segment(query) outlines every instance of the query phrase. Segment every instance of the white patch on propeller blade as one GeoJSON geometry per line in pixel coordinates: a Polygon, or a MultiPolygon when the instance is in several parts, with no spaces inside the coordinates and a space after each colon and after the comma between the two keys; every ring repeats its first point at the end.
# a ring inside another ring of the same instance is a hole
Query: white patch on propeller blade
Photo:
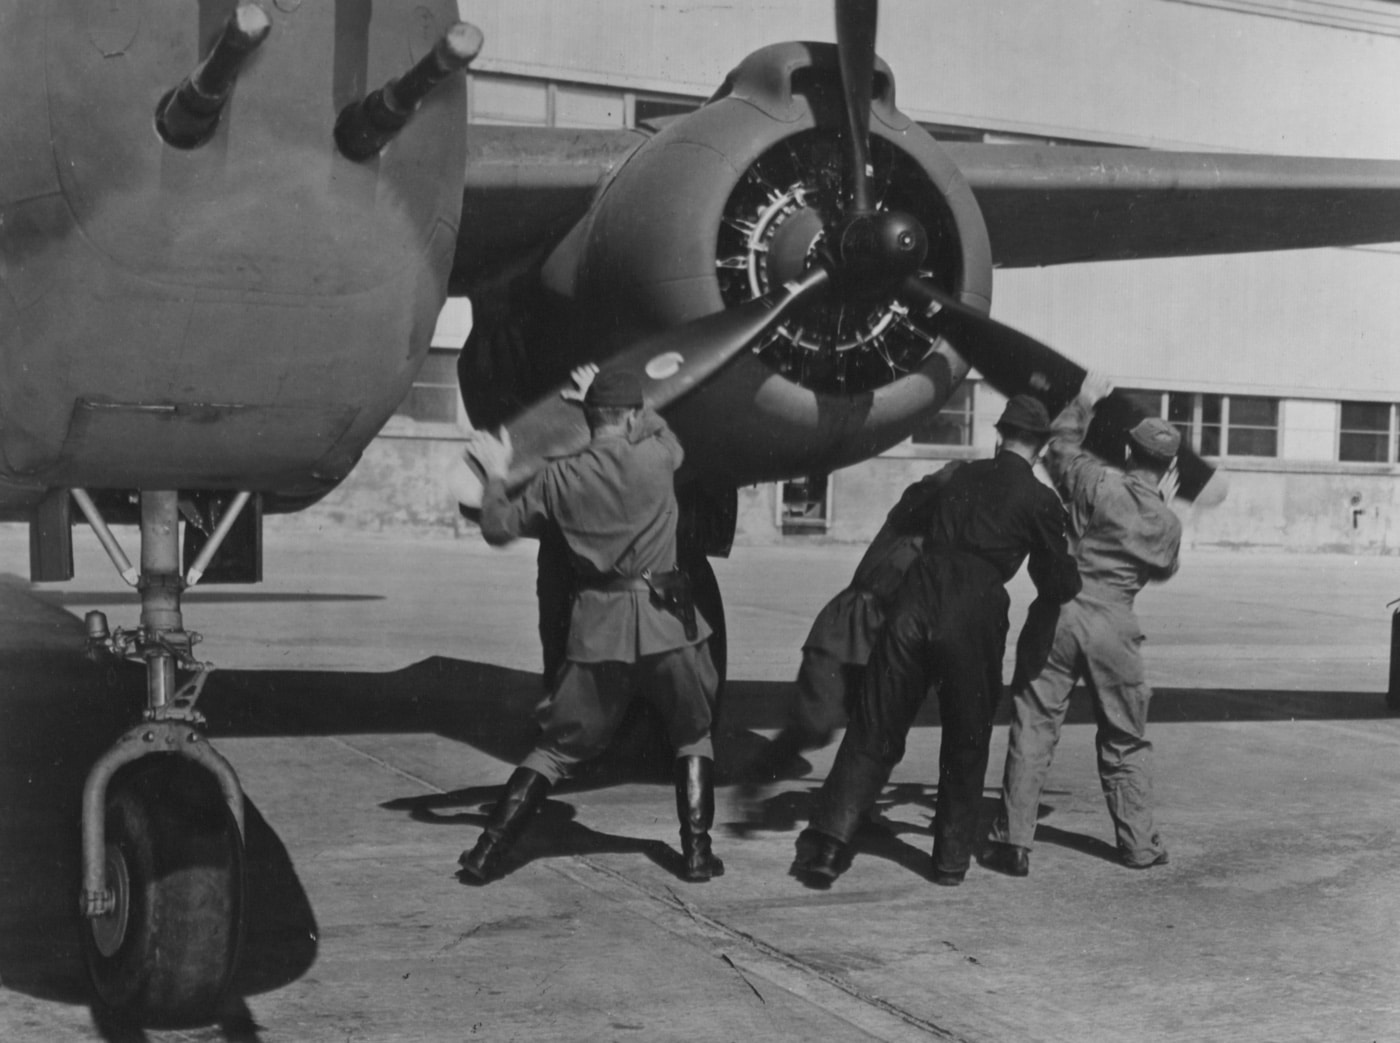
{"type": "Polygon", "coordinates": [[[664,353],[654,357],[646,363],[645,370],[647,376],[654,380],[663,380],[675,375],[680,369],[684,361],[683,355],[673,351],[664,353]]]}

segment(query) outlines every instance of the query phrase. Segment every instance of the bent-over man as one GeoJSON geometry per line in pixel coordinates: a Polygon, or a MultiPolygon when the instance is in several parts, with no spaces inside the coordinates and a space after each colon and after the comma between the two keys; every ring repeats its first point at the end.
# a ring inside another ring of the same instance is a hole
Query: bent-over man
{"type": "Polygon", "coordinates": [[[907,573],[867,669],[864,686],[832,768],[819,793],[810,827],[800,835],[793,873],[813,886],[826,886],[850,865],[850,843],[864,813],[872,807],[894,766],[903,758],[907,735],[930,684],[937,686],[942,722],[932,879],[942,885],[960,884],[971,861],[995,708],[1000,696],[1009,599],[1004,588],[1029,554],[1031,576],[1041,597],[1060,604],[1079,591],[1079,578],[1065,541],[1065,516],[1057,496],[1034,476],[1032,466],[1049,433],[1049,417],[1041,401],[1024,394],[1011,399],[997,425],[1002,440],[995,458],[968,463],[953,475],[937,500],[919,559],[907,573]]]}
{"type": "Polygon", "coordinates": [[[502,859],[545,798],[551,786],[583,762],[603,752],[635,694],[644,693],[659,709],[676,752],[675,787],[686,880],[704,881],[723,872],[723,863],[713,855],[709,833],[714,815],[713,751],[710,730],[718,679],[706,646],[711,627],[695,611],[682,576],[675,571],[677,510],[673,478],[683,459],[682,448],[662,418],[644,407],[639,377],[627,372],[604,372],[593,378],[582,400],[591,436],[586,449],[550,463],[515,498],[508,498],[505,483],[511,460],[510,443],[479,432],[469,438],[468,449],[487,476],[481,511],[481,533],[496,546],[520,537],[557,534],[567,548],[575,579],[564,661],[536,714],[544,732],[536,746],[511,776],[477,844],[458,861],[468,882],[484,882],[497,874],[502,859]]]}
{"type": "Polygon", "coordinates": [[[778,777],[802,752],[828,746],[836,730],[845,725],[863,683],[865,669],[905,573],[918,558],[937,495],[961,465],[961,461],[951,461],[907,487],[858,563],[850,582],[820,610],[805,640],[787,723],[750,770],[752,777],[778,777]]]}
{"type": "Polygon", "coordinates": [[[1135,597],[1147,582],[1168,580],[1178,569],[1181,524],[1169,504],[1178,484],[1174,462],[1181,435],[1165,419],[1147,418],[1130,430],[1125,469],[1111,467],[1081,447],[1095,405],[1110,389],[1101,375],[1090,374],[1076,399],[1056,418],[1045,464],[1069,506],[1072,544],[1084,586],[1078,596],[1061,608],[1047,662],[1037,675],[1013,689],[1013,713],[1003,785],[1003,805],[982,860],[985,866],[1016,876],[1027,875],[1040,798],[1076,679],[1086,678],[1097,720],[1096,743],[1101,784],[1115,828],[1119,857],[1127,867],[1145,868],[1166,863],[1169,856],[1153,821],[1150,746],[1145,734],[1151,691],[1145,680],[1139,647],[1144,638],[1134,610],[1135,597]]]}

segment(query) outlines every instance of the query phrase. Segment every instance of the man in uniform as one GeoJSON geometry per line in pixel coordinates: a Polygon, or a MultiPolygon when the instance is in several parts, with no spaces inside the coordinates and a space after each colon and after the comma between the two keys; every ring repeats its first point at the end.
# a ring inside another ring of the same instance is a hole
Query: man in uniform
{"type": "Polygon", "coordinates": [[[856,567],[851,582],[820,610],[804,643],[787,724],[749,770],[752,780],[779,777],[803,752],[827,746],[836,730],[845,724],[863,682],[866,665],[904,575],[919,554],[936,497],[962,463],[955,460],[907,487],[856,567]]]}
{"type": "Polygon", "coordinates": [[[677,510],[673,478],[684,452],[662,418],[643,407],[640,378],[628,372],[604,372],[593,378],[582,400],[592,439],[582,452],[550,462],[515,498],[508,498],[505,483],[512,457],[509,442],[478,431],[469,438],[467,450],[487,476],[481,507],[481,530],[487,542],[498,546],[521,536],[558,537],[567,547],[574,574],[574,596],[563,663],[536,714],[544,733],[533,751],[512,774],[477,844],[459,859],[465,880],[483,883],[496,875],[503,857],[558,780],[605,749],[635,692],[644,691],[661,712],[676,752],[675,785],[686,880],[704,881],[723,872],[723,863],[712,854],[709,832],[714,816],[712,715],[718,680],[705,643],[712,631],[688,598],[683,577],[675,571],[677,510]]]}
{"type": "Polygon", "coordinates": [[[1034,476],[1032,466],[1050,432],[1047,411],[1040,401],[1024,394],[1011,399],[997,425],[1002,440],[995,458],[966,464],[953,475],[937,500],[918,561],[909,569],[868,666],[864,686],[830,773],[818,795],[810,827],[799,836],[793,874],[814,886],[826,886],[850,865],[850,842],[865,812],[873,805],[894,766],[902,759],[909,729],[931,683],[937,686],[943,724],[933,850],[933,880],[944,885],[960,884],[971,861],[994,712],[1000,693],[1009,600],[1004,588],[1029,554],[1031,575],[1041,598],[1061,604],[1079,591],[1079,578],[1065,541],[1065,516],[1057,496],[1034,476]]]}
{"type": "Polygon", "coordinates": [[[1164,581],[1177,571],[1181,524],[1169,505],[1177,484],[1174,461],[1181,439],[1174,426],[1159,418],[1146,418],[1130,431],[1125,470],[1110,467],[1081,447],[1094,407],[1110,388],[1099,374],[1088,375],[1078,396],[1056,419],[1046,458],[1047,469],[1062,491],[1070,511],[1071,536],[1083,586],[1081,593],[1060,611],[1048,660],[1037,675],[1013,688],[1013,714],[1003,786],[1003,805],[982,864],[1017,877],[1027,875],[1040,797],[1076,678],[1086,676],[1098,724],[1096,739],[1101,785],[1114,823],[1120,860],[1132,869],[1165,864],[1169,858],[1152,818],[1150,747],[1145,732],[1151,689],[1145,682],[1139,646],[1143,638],[1134,609],[1135,596],[1148,581],[1164,581]]]}

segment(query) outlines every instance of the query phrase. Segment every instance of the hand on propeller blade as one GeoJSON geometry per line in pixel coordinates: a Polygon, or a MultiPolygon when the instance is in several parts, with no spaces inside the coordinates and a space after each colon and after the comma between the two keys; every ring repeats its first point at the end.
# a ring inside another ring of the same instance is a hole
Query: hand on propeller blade
{"type": "Polygon", "coordinates": [[[596,364],[589,363],[572,370],[570,375],[574,386],[561,391],[560,396],[562,400],[582,403],[594,379],[600,370],[596,364]]]}
{"type": "Polygon", "coordinates": [[[1083,380],[1078,393],[1078,397],[1085,406],[1092,410],[1100,401],[1108,396],[1113,390],[1112,382],[1103,374],[1094,370],[1089,370],[1083,380]]]}
{"type": "Polygon", "coordinates": [[[1171,463],[1159,482],[1158,489],[1164,500],[1169,503],[1178,495],[1181,478],[1177,460],[1175,458],[1171,463]]]}
{"type": "MultiPolygon", "coordinates": [[[[479,432],[469,436],[467,462],[476,468],[478,480],[492,476],[487,464],[499,469],[500,453],[489,443],[503,444],[509,453],[502,476],[512,491],[522,486],[550,459],[576,452],[588,444],[589,434],[582,411],[576,407],[599,368],[632,370],[641,378],[645,403],[656,411],[685,395],[786,318],[796,308],[824,292],[832,280],[824,268],[813,268],[792,282],[763,297],[710,314],[642,340],[599,364],[587,364],[572,371],[572,385],[552,390],[503,425],[501,442],[479,432]]],[[[459,502],[470,509],[479,506],[479,490],[462,480],[454,486],[459,502]]]]}
{"type": "Polygon", "coordinates": [[[484,431],[472,431],[465,436],[464,460],[473,465],[489,480],[505,480],[510,473],[513,451],[509,431],[503,428],[499,439],[484,431]]]}
{"type": "MultiPolygon", "coordinates": [[[[1009,398],[1026,392],[1042,399],[1052,417],[1085,388],[1089,373],[1081,366],[1045,344],[966,305],[951,294],[915,276],[904,282],[901,292],[905,298],[943,316],[942,333],[992,387],[1009,398]]],[[[1095,417],[1086,439],[1086,446],[1114,464],[1122,461],[1126,435],[1146,414],[1124,395],[1107,390],[1096,401],[1095,417]]],[[[1186,445],[1179,450],[1179,496],[1205,506],[1221,502],[1227,489],[1224,477],[1186,445]]],[[[1088,390],[1097,395],[1099,388],[1092,385],[1088,390]]]]}

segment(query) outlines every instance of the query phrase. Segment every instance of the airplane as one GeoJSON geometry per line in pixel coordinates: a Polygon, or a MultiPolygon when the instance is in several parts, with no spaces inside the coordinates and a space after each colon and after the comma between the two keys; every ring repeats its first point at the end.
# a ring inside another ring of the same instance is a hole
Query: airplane
{"type": "MultiPolygon", "coordinates": [[[[700,574],[704,612],[722,623],[722,603],[705,556],[728,552],[739,484],[829,472],[887,449],[945,402],[973,365],[1002,392],[1037,392],[1053,408],[1073,395],[1084,371],[1050,347],[989,317],[993,268],[1400,241],[1400,163],[1152,151],[940,143],[896,108],[893,71],[876,57],[874,0],[836,0],[836,43],[776,43],[745,57],[698,111],[634,133],[467,126],[462,72],[484,45],[450,0],[396,4],[147,0],[0,0],[0,477],[0,520],[29,522],[32,579],[72,578],[72,529],[81,514],[141,602],[139,625],[112,629],[101,612],[86,619],[91,653],[145,664],[147,710],[91,769],[82,799],[82,947],[98,1007],[149,1024],[209,1019],[237,968],[244,907],[241,784],[206,736],[196,703],[208,671],[184,622],[180,596],[194,583],[260,580],[262,517],[306,508],[339,484],[411,386],[449,291],[472,296],[476,319],[461,359],[461,390],[472,423],[514,433],[522,482],[539,462],[579,443],[581,418],[555,391],[580,362],[635,368],[688,451],[681,483],[683,564],[700,574]],[[129,561],[111,525],[138,525],[139,561],[129,561]]],[[[1210,466],[1192,460],[1185,494],[1206,498],[1210,466]]]]}

